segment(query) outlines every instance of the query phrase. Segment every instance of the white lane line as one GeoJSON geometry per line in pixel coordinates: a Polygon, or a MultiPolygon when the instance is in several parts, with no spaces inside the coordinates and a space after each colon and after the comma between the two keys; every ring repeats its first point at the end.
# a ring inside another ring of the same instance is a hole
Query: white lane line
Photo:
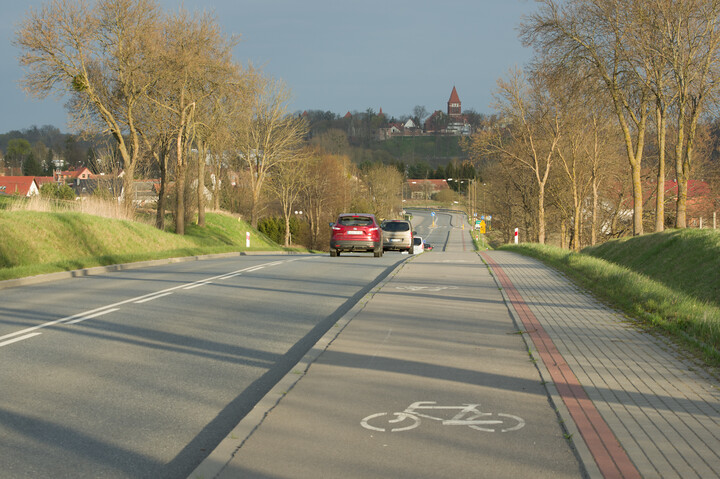
{"type": "Polygon", "coordinates": [[[114,309],[110,309],[98,312],[90,315],[84,316],[74,320],[66,322],[65,324],[74,324],[90,319],[114,312],[119,310],[119,308],[112,308],[114,309]]]}
{"type": "Polygon", "coordinates": [[[249,269],[245,271],[247,272],[254,272],[262,269],[267,265],[262,265],[264,266],[259,266],[252,269],[249,269]]]}
{"type": "Polygon", "coordinates": [[[140,304],[148,302],[157,299],[173,294],[175,294],[172,292],[164,292],[166,293],[158,294],[156,295],[151,297],[139,300],[140,301],[135,301],[134,304],[140,304]]]}
{"type": "MultiPolygon", "coordinates": [[[[107,305],[87,311],[44,323],[1,336],[0,341],[2,341],[17,337],[45,328],[69,321],[84,317],[113,308],[127,304],[132,303],[148,298],[153,298],[159,295],[184,288],[188,287],[187,283],[170,288],[146,294],[107,305]]],[[[197,281],[189,284],[206,284],[216,280],[239,274],[257,267],[250,267],[197,281]]],[[[258,267],[263,267],[266,265],[261,265],[258,267]]]]}
{"type": "Polygon", "coordinates": [[[2,342],[0,342],[0,347],[1,347],[33,337],[41,334],[43,333],[31,333],[23,336],[18,337],[2,342]]]}

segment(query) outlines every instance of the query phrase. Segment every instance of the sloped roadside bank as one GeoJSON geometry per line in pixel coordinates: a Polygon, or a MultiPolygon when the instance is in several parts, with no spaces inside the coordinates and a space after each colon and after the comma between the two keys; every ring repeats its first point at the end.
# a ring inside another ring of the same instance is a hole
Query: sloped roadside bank
{"type": "Polygon", "coordinates": [[[131,221],[111,219],[75,212],[50,213],[26,211],[0,211],[0,229],[3,233],[0,242],[0,281],[64,272],[77,272],[75,276],[96,267],[106,267],[173,258],[184,258],[218,254],[244,254],[261,251],[281,253],[286,250],[277,245],[237,218],[223,213],[208,213],[206,217],[207,225],[204,229],[190,224],[185,235],[181,236],[161,231],[150,225],[131,221]],[[246,244],[248,231],[250,235],[250,248],[246,244]]]}

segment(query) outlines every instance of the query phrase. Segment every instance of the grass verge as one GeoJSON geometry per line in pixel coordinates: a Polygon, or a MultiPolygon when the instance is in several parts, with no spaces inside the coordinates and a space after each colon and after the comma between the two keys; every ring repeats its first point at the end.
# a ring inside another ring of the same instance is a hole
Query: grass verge
{"type": "Polygon", "coordinates": [[[492,249],[486,238],[484,234],[479,233],[479,231],[475,230],[471,230],[471,235],[475,249],[476,251],[492,249]]]}
{"type": "MultiPolygon", "coordinates": [[[[672,269],[675,263],[670,263],[668,272],[664,267],[656,271],[652,266],[653,274],[642,273],[640,266],[652,261],[653,255],[646,254],[647,250],[631,238],[621,243],[604,247],[623,257],[631,256],[636,257],[645,256],[645,261],[633,262],[631,268],[590,254],[599,254],[596,249],[581,253],[575,253],[552,246],[535,244],[505,245],[501,249],[513,251],[533,257],[560,271],[584,288],[594,293],[598,298],[638,320],[649,329],[667,333],[700,354],[707,365],[720,368],[720,308],[716,302],[707,300],[702,293],[698,294],[690,287],[679,288],[664,278],[674,275],[672,269]],[[620,255],[619,248],[628,250],[620,255]]],[[[717,263],[720,251],[715,249],[713,260],[694,273],[699,276],[710,275],[714,281],[717,276],[717,263]]],[[[675,232],[667,232],[650,239],[641,236],[639,241],[674,242],[676,236],[675,232]]],[[[686,250],[687,261],[692,262],[693,253],[686,250]]],[[[663,251],[667,254],[667,248],[658,248],[658,254],[663,251]]],[[[697,255],[708,254],[704,250],[697,255]]],[[[675,247],[682,247],[680,242],[675,247]]]]}
{"type": "Polygon", "coordinates": [[[206,228],[201,228],[196,225],[188,225],[184,236],[160,231],[149,225],[133,221],[110,219],[77,212],[0,211],[0,229],[3,233],[0,243],[0,280],[11,279],[55,272],[164,258],[247,251],[278,251],[283,249],[252,228],[246,223],[232,216],[220,213],[206,213],[206,228]],[[250,232],[250,248],[246,247],[246,232],[250,232]]]}

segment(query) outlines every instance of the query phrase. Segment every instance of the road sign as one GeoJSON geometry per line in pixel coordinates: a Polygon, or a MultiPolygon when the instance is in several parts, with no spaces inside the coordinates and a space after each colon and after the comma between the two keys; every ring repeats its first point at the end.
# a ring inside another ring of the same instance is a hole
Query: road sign
{"type": "Polygon", "coordinates": [[[435,217],[433,216],[435,216],[435,212],[433,212],[435,211],[431,212],[431,216],[435,217]]]}

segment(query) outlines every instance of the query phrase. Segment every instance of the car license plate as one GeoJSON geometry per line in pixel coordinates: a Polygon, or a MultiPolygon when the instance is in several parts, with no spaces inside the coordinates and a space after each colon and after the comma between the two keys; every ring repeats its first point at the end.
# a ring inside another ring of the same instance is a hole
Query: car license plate
{"type": "Polygon", "coordinates": [[[392,242],[399,242],[403,241],[400,239],[394,238],[389,240],[392,242]]]}
{"type": "Polygon", "coordinates": [[[352,231],[348,231],[347,234],[355,235],[359,235],[363,234],[363,232],[361,231],[350,230],[352,231]]]}

